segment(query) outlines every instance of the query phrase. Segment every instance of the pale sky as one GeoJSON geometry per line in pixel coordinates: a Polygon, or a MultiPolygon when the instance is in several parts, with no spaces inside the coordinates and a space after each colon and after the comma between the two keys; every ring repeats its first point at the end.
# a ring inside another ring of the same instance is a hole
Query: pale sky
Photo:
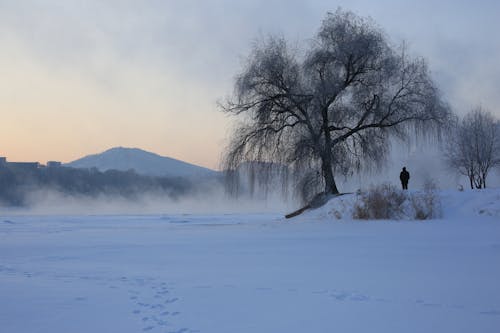
{"type": "Polygon", "coordinates": [[[326,13],[340,6],[363,16],[370,16],[380,25],[395,44],[406,40],[412,52],[427,59],[434,77],[446,99],[458,114],[462,114],[478,104],[500,116],[500,1],[426,0],[415,1],[387,0],[382,1],[362,0],[339,1],[233,0],[115,0],[0,0],[0,156],[5,156],[11,161],[38,161],[57,160],[68,162],[88,154],[98,153],[115,146],[136,147],[211,168],[216,168],[230,129],[231,120],[218,110],[216,102],[231,93],[233,82],[254,40],[267,34],[281,34],[298,45],[305,45],[318,29],[326,13]]]}

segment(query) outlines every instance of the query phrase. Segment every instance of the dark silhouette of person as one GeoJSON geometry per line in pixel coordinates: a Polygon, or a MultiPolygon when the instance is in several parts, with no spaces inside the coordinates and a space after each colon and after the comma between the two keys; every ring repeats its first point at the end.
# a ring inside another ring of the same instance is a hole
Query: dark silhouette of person
{"type": "Polygon", "coordinates": [[[409,173],[406,169],[406,167],[403,167],[401,172],[400,174],[400,178],[403,190],[407,190],[408,188],[408,182],[410,178],[410,174],[409,173]]]}

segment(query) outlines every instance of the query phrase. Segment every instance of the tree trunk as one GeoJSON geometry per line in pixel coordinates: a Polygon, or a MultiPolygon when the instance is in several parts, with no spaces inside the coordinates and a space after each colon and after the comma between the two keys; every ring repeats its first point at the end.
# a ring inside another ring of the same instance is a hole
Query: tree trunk
{"type": "Polygon", "coordinates": [[[483,188],[486,188],[486,173],[482,173],[481,177],[482,181],[483,188]]]}
{"type": "Polygon", "coordinates": [[[329,156],[325,156],[322,160],[322,171],[325,183],[325,193],[328,194],[339,194],[339,192],[334,179],[332,167],[331,157],[329,156]]]}
{"type": "Polygon", "coordinates": [[[322,160],[322,171],[325,183],[325,194],[332,194],[336,195],[340,193],[339,192],[335,182],[333,174],[332,161],[331,151],[332,143],[331,134],[328,127],[329,122],[328,117],[328,109],[327,107],[322,110],[323,126],[324,140],[325,140],[324,144],[322,160]]]}

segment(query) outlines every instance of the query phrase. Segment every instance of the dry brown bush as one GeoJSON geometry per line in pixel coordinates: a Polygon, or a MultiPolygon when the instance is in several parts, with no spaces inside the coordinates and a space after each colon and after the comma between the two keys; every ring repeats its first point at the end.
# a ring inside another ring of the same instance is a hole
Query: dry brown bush
{"type": "Polygon", "coordinates": [[[358,219],[400,219],[404,210],[402,206],[407,199],[405,193],[396,189],[395,187],[389,184],[383,184],[372,188],[367,192],[361,194],[360,199],[354,206],[353,214],[353,218],[358,219]]]}
{"type": "Polygon", "coordinates": [[[433,181],[429,180],[424,187],[424,191],[409,194],[405,191],[400,190],[389,184],[384,184],[373,187],[367,192],[359,194],[358,199],[353,208],[353,218],[365,220],[378,219],[394,219],[392,220],[406,219],[427,220],[441,217],[441,206],[439,198],[436,192],[437,186],[433,181]]]}

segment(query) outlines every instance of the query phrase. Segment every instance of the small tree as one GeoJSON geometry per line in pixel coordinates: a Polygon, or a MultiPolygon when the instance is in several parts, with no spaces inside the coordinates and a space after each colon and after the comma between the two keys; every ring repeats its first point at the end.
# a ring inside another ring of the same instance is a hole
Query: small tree
{"type": "MultiPolygon", "coordinates": [[[[442,102],[423,59],[410,57],[403,46],[398,52],[391,47],[384,34],[370,19],[361,18],[350,12],[338,9],[335,13],[329,13],[307,51],[303,53],[291,49],[283,38],[273,37],[255,46],[241,74],[237,77],[234,96],[221,106],[225,112],[239,116],[242,121],[235,129],[224,158],[224,167],[233,177],[240,164],[249,162],[254,165],[264,162],[269,166],[278,166],[291,172],[297,191],[301,192],[304,200],[308,200],[317,193],[339,194],[335,176],[352,174],[364,167],[381,165],[389,150],[389,135],[404,137],[419,130],[428,131],[434,129],[448,118],[448,109],[442,102]]],[[[260,170],[256,179],[266,179],[266,172],[260,170]]]]}
{"type": "Polygon", "coordinates": [[[445,156],[449,166],[460,173],[468,177],[471,189],[476,188],[486,188],[486,179],[489,172],[493,167],[500,166],[500,122],[493,117],[492,114],[484,110],[479,106],[466,115],[462,120],[457,120],[451,128],[445,147],[445,156]]]}

